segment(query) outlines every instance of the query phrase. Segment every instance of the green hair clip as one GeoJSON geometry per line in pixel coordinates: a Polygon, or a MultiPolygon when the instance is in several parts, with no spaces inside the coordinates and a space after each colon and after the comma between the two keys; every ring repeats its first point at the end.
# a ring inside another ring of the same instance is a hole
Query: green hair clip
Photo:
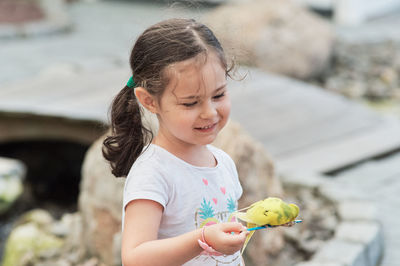
{"type": "Polygon", "coordinates": [[[133,79],[133,76],[131,76],[129,80],[126,85],[126,86],[130,88],[134,88],[136,85],[136,84],[133,79]]]}

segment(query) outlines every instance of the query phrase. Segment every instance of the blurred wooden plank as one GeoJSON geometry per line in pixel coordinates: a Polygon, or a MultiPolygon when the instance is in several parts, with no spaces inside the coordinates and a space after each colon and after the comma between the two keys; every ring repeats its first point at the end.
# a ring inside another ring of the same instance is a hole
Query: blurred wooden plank
{"type": "Polygon", "coordinates": [[[357,134],[345,135],[335,141],[328,142],[301,150],[275,158],[278,163],[278,169],[282,171],[295,171],[295,169],[305,169],[312,172],[327,172],[347,166],[362,160],[376,156],[400,147],[400,123],[397,121],[386,121],[367,131],[359,132],[357,134]]]}
{"type": "Polygon", "coordinates": [[[320,172],[330,171],[336,167],[342,167],[375,155],[400,147],[400,135],[396,121],[388,122],[385,118],[361,105],[353,102],[343,97],[301,82],[253,71],[252,77],[245,81],[244,89],[235,83],[232,90],[231,96],[233,104],[232,113],[233,119],[239,121],[246,130],[261,143],[277,162],[278,168],[283,170],[304,169],[320,172]],[[271,91],[280,91],[278,93],[270,95],[271,91]],[[362,149],[356,146],[362,144],[362,149]]]}
{"type": "Polygon", "coordinates": [[[270,153],[275,156],[322,142],[328,141],[359,130],[369,129],[380,123],[380,116],[363,107],[335,94],[330,93],[304,83],[277,77],[255,72],[252,79],[247,80],[245,90],[238,87],[232,89],[231,97],[233,102],[232,117],[237,120],[257,139],[262,142],[270,153]],[[279,96],[270,98],[269,91],[280,91],[279,96]],[[264,84],[258,83],[264,79],[264,84]]]}
{"type": "MultiPolygon", "coordinates": [[[[328,92],[314,86],[295,80],[265,73],[251,68],[247,78],[241,82],[229,81],[232,104],[232,119],[237,121],[256,139],[261,142],[276,161],[279,169],[290,170],[301,168],[316,171],[325,171],[344,166],[380,153],[400,147],[400,135],[398,123],[386,120],[380,115],[339,95],[328,92]]],[[[122,88],[129,75],[127,69],[115,69],[98,73],[81,73],[81,75],[39,77],[33,80],[0,89],[0,111],[27,113],[81,120],[91,120],[107,123],[109,106],[116,93],[122,88]]]]}
{"type": "Polygon", "coordinates": [[[115,69],[102,73],[85,73],[81,75],[61,76],[52,76],[40,77],[21,83],[14,84],[6,88],[0,88],[0,111],[19,112],[26,112],[40,115],[57,116],[75,119],[90,120],[94,120],[104,122],[108,121],[107,114],[108,108],[113,98],[125,84],[125,80],[129,79],[129,72],[125,69],[115,69]]]}

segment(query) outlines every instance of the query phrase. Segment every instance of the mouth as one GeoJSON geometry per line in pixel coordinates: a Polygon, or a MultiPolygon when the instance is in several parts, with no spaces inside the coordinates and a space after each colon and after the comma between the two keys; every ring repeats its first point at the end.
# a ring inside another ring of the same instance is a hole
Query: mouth
{"type": "Polygon", "coordinates": [[[211,131],[216,127],[217,123],[212,124],[201,127],[195,127],[195,129],[199,131],[206,132],[211,131]]]}

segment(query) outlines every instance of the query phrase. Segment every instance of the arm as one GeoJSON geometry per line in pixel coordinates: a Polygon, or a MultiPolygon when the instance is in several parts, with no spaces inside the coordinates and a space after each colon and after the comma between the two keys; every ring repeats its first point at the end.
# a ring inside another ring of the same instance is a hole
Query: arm
{"type": "Polygon", "coordinates": [[[181,265],[185,262],[198,255],[202,251],[197,242],[197,240],[200,236],[200,231],[196,231],[169,239],[157,240],[158,229],[160,224],[163,208],[159,203],[149,200],[134,200],[129,203],[126,208],[125,213],[124,229],[122,237],[122,261],[125,266],[134,265],[181,265]]]}
{"type": "MultiPolygon", "coordinates": [[[[201,236],[201,229],[194,230],[185,234],[167,239],[157,240],[157,235],[162,215],[163,208],[159,203],[149,200],[134,200],[127,205],[125,213],[124,229],[122,239],[122,261],[125,266],[136,265],[181,265],[186,262],[199,255],[202,250],[197,241],[201,236]]],[[[217,250],[226,254],[232,254],[239,250],[243,244],[246,236],[245,230],[239,234],[232,235],[228,232],[234,231],[238,232],[243,230],[242,224],[237,223],[216,224],[207,228],[205,235],[206,241],[217,250]]]]}

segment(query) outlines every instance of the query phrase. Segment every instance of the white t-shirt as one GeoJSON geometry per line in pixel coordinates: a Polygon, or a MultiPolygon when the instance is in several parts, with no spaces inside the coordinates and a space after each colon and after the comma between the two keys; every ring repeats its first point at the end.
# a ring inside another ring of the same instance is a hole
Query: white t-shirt
{"type": "MultiPolygon", "coordinates": [[[[140,155],[133,165],[127,177],[124,188],[123,211],[122,221],[124,221],[125,207],[131,201],[137,199],[149,199],[160,203],[164,208],[158,234],[159,239],[169,238],[189,232],[203,226],[221,222],[236,221],[232,214],[237,208],[237,201],[242,194],[242,190],[234,162],[226,153],[219,149],[210,145],[206,146],[213,154],[217,162],[216,167],[197,167],[186,162],[157,145],[150,144],[148,148],[140,155]]],[[[239,251],[233,255],[221,256],[211,256],[201,255],[184,264],[185,266],[200,265],[242,265],[239,251]]]]}

